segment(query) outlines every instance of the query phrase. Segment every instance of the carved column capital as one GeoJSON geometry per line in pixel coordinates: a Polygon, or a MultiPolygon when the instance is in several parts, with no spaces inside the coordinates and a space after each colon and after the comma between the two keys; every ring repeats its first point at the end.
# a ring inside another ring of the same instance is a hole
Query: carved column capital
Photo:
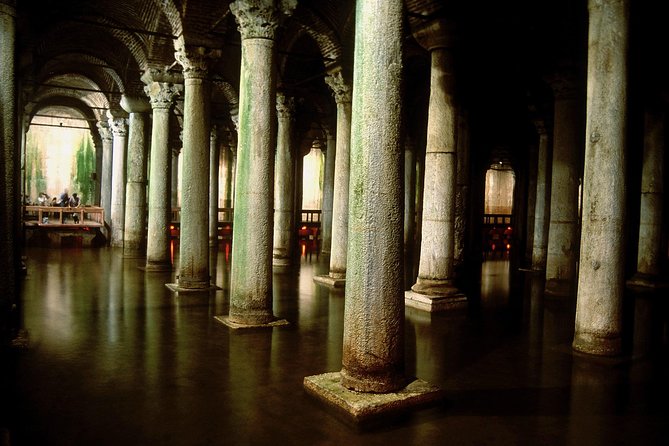
{"type": "Polygon", "coordinates": [[[540,118],[537,118],[533,119],[533,124],[536,130],[538,135],[546,135],[547,131],[546,124],[544,120],[540,118]]]}
{"type": "Polygon", "coordinates": [[[127,136],[128,130],[127,119],[122,117],[109,117],[109,126],[114,136],[119,136],[123,137],[127,136]]]}
{"type": "Polygon", "coordinates": [[[153,109],[169,109],[174,103],[175,98],[180,95],[180,89],[176,86],[170,83],[156,82],[152,82],[145,86],[144,91],[150,99],[150,104],[153,109]]]}
{"type": "Polygon", "coordinates": [[[348,83],[344,79],[341,70],[338,70],[334,72],[329,74],[325,78],[325,83],[329,86],[333,93],[335,100],[338,104],[343,103],[351,103],[352,89],[348,83]]]}
{"type": "Polygon", "coordinates": [[[274,40],[276,37],[276,33],[284,18],[291,15],[297,4],[297,0],[280,0],[276,1],[268,0],[238,0],[230,3],[230,9],[235,17],[242,39],[260,38],[274,40]]]}
{"type": "Polygon", "coordinates": [[[276,101],[276,105],[277,115],[278,119],[287,120],[293,119],[294,115],[295,107],[295,101],[294,97],[290,97],[280,92],[277,92],[276,101]]]}
{"type": "Polygon", "coordinates": [[[456,32],[454,23],[443,19],[438,19],[428,22],[419,28],[413,30],[413,35],[417,42],[424,48],[429,51],[436,49],[453,48],[455,45],[456,32]]]}
{"type": "Polygon", "coordinates": [[[97,125],[98,130],[102,140],[104,141],[108,141],[108,142],[112,140],[112,133],[108,122],[104,121],[98,121],[96,125],[97,125]]]}
{"type": "Polygon", "coordinates": [[[183,68],[183,75],[185,79],[204,79],[208,77],[211,60],[220,58],[222,53],[220,49],[214,49],[197,46],[186,45],[183,40],[183,36],[175,41],[175,59],[183,68]]]}
{"type": "Polygon", "coordinates": [[[581,85],[577,77],[573,72],[563,71],[564,72],[559,72],[545,78],[552,90],[555,100],[565,100],[577,98],[581,85]]]}

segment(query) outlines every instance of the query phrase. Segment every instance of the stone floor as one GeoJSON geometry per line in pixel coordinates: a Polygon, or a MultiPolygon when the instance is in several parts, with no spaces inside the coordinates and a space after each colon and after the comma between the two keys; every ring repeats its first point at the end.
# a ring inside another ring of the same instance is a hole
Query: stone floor
{"type": "Polygon", "coordinates": [[[397,445],[477,444],[559,445],[669,444],[669,299],[662,293],[627,299],[626,343],[630,356],[617,360],[600,360],[571,354],[570,344],[573,328],[574,302],[543,299],[541,282],[526,276],[510,282],[508,260],[484,262],[479,293],[472,292],[469,310],[437,315],[406,309],[406,372],[444,389],[445,403],[373,426],[357,429],[329,413],[303,390],[303,377],[340,369],[341,363],[344,294],[313,284],[312,275],[326,273],[327,261],[303,255],[299,272],[274,274],[274,314],[290,321],[290,326],[258,330],[232,331],[213,317],[227,313],[227,277],[229,265],[222,251],[212,258],[220,290],[205,294],[174,295],[163,284],[174,281],[174,273],[144,273],[137,268],[141,261],[122,258],[120,249],[45,249],[26,249],[28,272],[24,286],[25,305],[24,320],[30,339],[29,350],[2,352],[0,371],[0,445],[335,445],[397,445]]]}

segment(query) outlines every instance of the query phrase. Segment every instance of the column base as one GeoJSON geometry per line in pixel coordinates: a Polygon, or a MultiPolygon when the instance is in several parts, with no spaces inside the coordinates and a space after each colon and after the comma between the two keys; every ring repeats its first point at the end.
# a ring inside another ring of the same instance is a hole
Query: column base
{"type": "Polygon", "coordinates": [[[214,290],[220,290],[221,288],[215,285],[211,284],[205,287],[184,287],[179,285],[179,283],[168,283],[164,285],[173,292],[184,293],[189,293],[208,292],[214,290]]]}
{"type": "Polygon", "coordinates": [[[648,288],[650,289],[665,288],[669,286],[666,282],[663,282],[659,280],[658,276],[654,275],[647,274],[636,272],[633,277],[626,281],[626,286],[633,288],[648,288]]]}
{"type": "Polygon", "coordinates": [[[547,279],[545,286],[545,295],[553,297],[568,297],[572,295],[572,290],[571,281],[567,280],[559,279],[547,279]]]}
{"type": "Polygon", "coordinates": [[[272,261],[272,265],[274,266],[281,267],[288,267],[292,265],[292,263],[291,258],[287,257],[273,257],[272,261]]]}
{"type": "Polygon", "coordinates": [[[265,324],[243,324],[235,322],[230,320],[229,316],[215,316],[214,318],[218,321],[232,329],[237,329],[260,328],[269,328],[277,326],[285,326],[291,324],[285,319],[277,319],[265,324]]]}
{"type": "Polygon", "coordinates": [[[405,412],[411,409],[418,409],[437,402],[443,399],[443,391],[437,387],[418,379],[414,380],[404,388],[395,392],[382,394],[358,392],[347,389],[341,383],[341,372],[332,372],[319,375],[305,377],[303,383],[306,392],[351,421],[358,423],[387,416],[393,414],[405,412]]]}
{"type": "Polygon", "coordinates": [[[122,257],[125,259],[139,259],[144,258],[147,256],[140,250],[124,250],[122,257]]]}
{"type": "Polygon", "coordinates": [[[429,295],[418,293],[414,291],[405,291],[405,304],[406,306],[429,312],[436,312],[453,310],[467,308],[467,300],[465,295],[455,288],[452,288],[452,292],[440,295],[429,295]]]}
{"type": "Polygon", "coordinates": [[[599,356],[617,356],[622,354],[622,340],[620,336],[608,337],[603,336],[596,333],[576,333],[572,345],[573,350],[582,353],[599,356]]]}
{"type": "Polygon", "coordinates": [[[313,281],[318,284],[326,286],[330,288],[344,288],[346,281],[345,277],[343,278],[334,278],[329,275],[318,275],[313,277],[313,281]]]}

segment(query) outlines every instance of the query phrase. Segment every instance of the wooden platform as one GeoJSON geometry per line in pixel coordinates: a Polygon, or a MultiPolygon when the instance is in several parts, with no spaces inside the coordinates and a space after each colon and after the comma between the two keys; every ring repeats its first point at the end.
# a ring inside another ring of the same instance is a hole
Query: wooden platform
{"type": "Polygon", "coordinates": [[[104,225],[104,208],[87,206],[74,208],[68,207],[33,206],[24,206],[23,220],[25,240],[27,245],[48,247],[90,247],[101,246],[106,243],[106,239],[102,232],[104,225]],[[75,222],[74,215],[79,216],[79,223],[75,222]]]}

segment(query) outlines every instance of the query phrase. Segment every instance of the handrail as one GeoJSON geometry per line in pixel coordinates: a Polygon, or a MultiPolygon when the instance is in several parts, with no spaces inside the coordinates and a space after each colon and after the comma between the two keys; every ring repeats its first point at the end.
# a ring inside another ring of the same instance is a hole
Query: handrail
{"type": "Polygon", "coordinates": [[[25,217],[32,213],[37,213],[37,225],[41,225],[46,224],[44,219],[46,214],[47,219],[54,215],[57,219],[57,223],[63,225],[63,214],[78,214],[80,221],[83,225],[85,217],[89,217],[86,219],[102,226],[104,225],[104,209],[101,207],[88,206],[72,207],[25,205],[23,208],[24,221],[28,220],[25,217]]]}

